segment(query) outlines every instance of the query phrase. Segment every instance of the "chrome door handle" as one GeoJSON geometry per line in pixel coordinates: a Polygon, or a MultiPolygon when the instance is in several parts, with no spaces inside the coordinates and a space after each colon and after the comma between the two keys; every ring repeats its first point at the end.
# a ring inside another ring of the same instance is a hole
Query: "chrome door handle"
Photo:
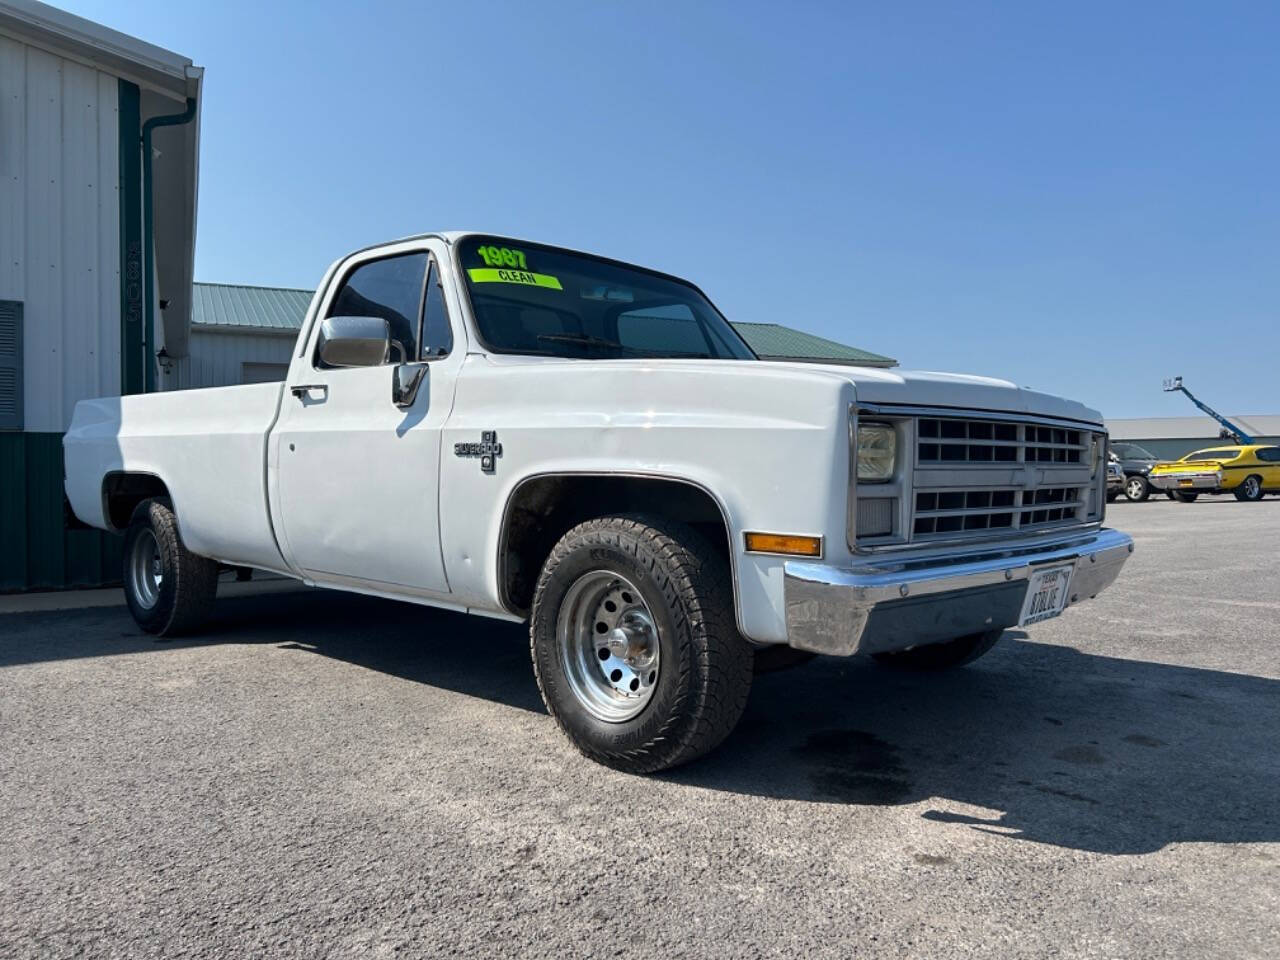
{"type": "Polygon", "coordinates": [[[302,399],[308,394],[313,391],[323,391],[327,396],[327,384],[300,384],[289,387],[291,393],[297,398],[302,399]]]}

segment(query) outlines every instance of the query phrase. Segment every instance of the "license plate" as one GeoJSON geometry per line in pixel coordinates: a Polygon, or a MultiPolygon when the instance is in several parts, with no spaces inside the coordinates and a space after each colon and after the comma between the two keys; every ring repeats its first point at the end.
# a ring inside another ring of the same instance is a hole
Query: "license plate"
{"type": "Polygon", "coordinates": [[[1184,479],[1178,481],[1179,486],[1189,487],[1193,485],[1193,481],[1189,479],[1184,479]]]}
{"type": "Polygon", "coordinates": [[[1019,621],[1020,627],[1040,622],[1057,616],[1064,610],[1068,597],[1068,590],[1074,564],[1057,566],[1037,569],[1031,574],[1019,621]]]}

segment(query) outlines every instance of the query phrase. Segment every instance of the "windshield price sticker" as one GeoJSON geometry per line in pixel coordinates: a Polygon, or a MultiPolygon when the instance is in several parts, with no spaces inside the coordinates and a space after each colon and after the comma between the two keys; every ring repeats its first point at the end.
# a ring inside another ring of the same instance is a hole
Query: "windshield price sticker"
{"type": "Polygon", "coordinates": [[[526,257],[523,251],[492,245],[478,247],[476,252],[484,261],[487,267],[509,267],[527,271],[528,267],[526,257]]]}
{"type": "Polygon", "coordinates": [[[534,286],[557,290],[563,289],[559,280],[554,276],[532,272],[525,270],[509,269],[472,268],[467,271],[472,283],[507,283],[534,286]]]}

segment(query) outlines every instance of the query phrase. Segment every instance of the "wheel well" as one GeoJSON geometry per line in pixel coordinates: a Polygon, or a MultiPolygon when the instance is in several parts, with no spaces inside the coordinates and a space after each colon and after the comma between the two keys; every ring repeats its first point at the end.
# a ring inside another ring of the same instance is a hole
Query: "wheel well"
{"type": "Polygon", "coordinates": [[[530,478],[518,485],[506,506],[499,548],[499,585],[504,606],[516,613],[527,614],[531,608],[536,582],[544,561],[564,533],[577,524],[597,517],[639,512],[655,514],[687,524],[700,532],[729,562],[730,541],[726,519],[718,503],[701,487],[686,481],[664,478],[605,475],[553,475],[530,478]]]}
{"type": "Polygon", "coordinates": [[[145,500],[160,497],[170,497],[167,487],[160,478],[150,474],[134,473],[111,473],[104,478],[102,495],[105,516],[112,529],[119,531],[126,529],[138,504],[145,500]]]}

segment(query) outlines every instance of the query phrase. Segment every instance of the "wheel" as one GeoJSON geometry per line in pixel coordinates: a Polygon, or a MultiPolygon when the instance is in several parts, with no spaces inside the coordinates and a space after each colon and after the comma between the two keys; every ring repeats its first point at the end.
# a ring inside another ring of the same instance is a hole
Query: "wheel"
{"type": "Polygon", "coordinates": [[[218,568],[216,562],[190,553],[182,543],[175,515],[167,500],[146,500],[135,509],[125,536],[123,570],[124,589],[128,606],[135,620],[144,631],[164,636],[172,636],[191,631],[205,620],[216,594],[218,568]]]}
{"type": "Polygon", "coordinates": [[[647,515],[624,515],[586,521],[567,532],[551,551],[536,584],[531,621],[531,652],[538,685],[548,711],[575,746],[590,759],[630,773],[649,773],[685,763],[713,749],[731,732],[745,708],[752,679],[753,651],[735,627],[729,567],[692,528],[647,515]]]}
{"type": "Polygon", "coordinates": [[[1199,494],[1195,492],[1170,491],[1169,496],[1176,501],[1184,503],[1190,503],[1195,501],[1199,494]]]}
{"type": "Polygon", "coordinates": [[[873,654],[873,659],[883,665],[899,669],[921,672],[936,672],[961,666],[972,662],[990,651],[1003,634],[1003,629],[998,629],[968,635],[947,642],[918,646],[905,650],[873,654]]]}
{"type": "Polygon", "coordinates": [[[1126,497],[1131,501],[1140,502],[1146,501],[1150,494],[1150,486],[1146,478],[1141,475],[1132,475],[1126,479],[1125,488],[1124,487],[1126,497]]]}
{"type": "Polygon", "coordinates": [[[1237,500],[1251,502],[1256,502],[1263,498],[1262,478],[1257,475],[1249,475],[1233,492],[1237,500]]]}

